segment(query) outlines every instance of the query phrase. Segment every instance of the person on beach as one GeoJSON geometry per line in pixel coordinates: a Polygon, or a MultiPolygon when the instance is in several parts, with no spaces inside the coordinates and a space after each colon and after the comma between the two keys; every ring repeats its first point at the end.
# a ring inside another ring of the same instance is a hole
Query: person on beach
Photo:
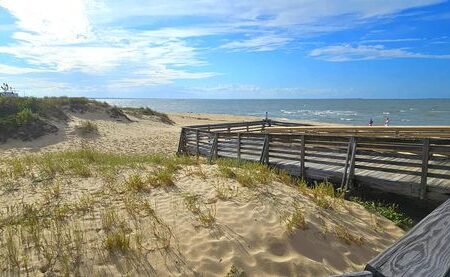
{"type": "Polygon", "coordinates": [[[373,126],[373,120],[371,117],[369,121],[369,126],[373,126]]]}
{"type": "Polygon", "coordinates": [[[386,127],[389,126],[389,121],[390,123],[389,117],[386,117],[385,122],[385,124],[384,124],[386,127]]]}

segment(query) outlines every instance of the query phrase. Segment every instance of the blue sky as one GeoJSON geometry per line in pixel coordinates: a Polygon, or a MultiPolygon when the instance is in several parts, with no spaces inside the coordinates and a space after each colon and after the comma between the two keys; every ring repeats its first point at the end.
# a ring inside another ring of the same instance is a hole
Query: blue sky
{"type": "Polygon", "coordinates": [[[310,0],[189,1],[113,0],[33,0],[0,0],[0,81],[10,83],[24,94],[37,96],[56,95],[103,97],[213,98],[450,98],[450,2],[437,0],[340,0],[332,1],[310,0]]]}

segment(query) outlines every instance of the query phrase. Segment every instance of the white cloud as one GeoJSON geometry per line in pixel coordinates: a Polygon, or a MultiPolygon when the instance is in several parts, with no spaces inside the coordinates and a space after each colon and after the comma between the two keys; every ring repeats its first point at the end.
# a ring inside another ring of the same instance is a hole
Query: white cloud
{"type": "Polygon", "coordinates": [[[42,70],[33,68],[25,67],[21,67],[11,66],[3,64],[0,64],[0,72],[1,74],[12,75],[22,74],[31,73],[42,72],[42,70]]]}
{"type": "Polygon", "coordinates": [[[87,6],[86,2],[82,0],[61,1],[59,0],[41,0],[37,1],[17,0],[1,0],[0,5],[10,12],[17,20],[17,27],[25,32],[16,32],[15,39],[28,41],[36,44],[38,43],[44,45],[49,43],[53,44],[60,43],[75,43],[83,41],[89,37],[91,28],[86,12],[87,6]]]}
{"type": "Polygon", "coordinates": [[[392,43],[405,42],[409,42],[420,41],[423,39],[417,38],[401,38],[397,39],[375,39],[361,40],[360,43],[392,43]]]}
{"type": "MultiPolygon", "coordinates": [[[[119,27],[107,27],[97,28],[93,25],[89,16],[99,12],[92,9],[97,3],[82,0],[64,1],[54,0],[36,1],[14,0],[0,0],[0,5],[8,10],[17,20],[16,24],[19,31],[15,32],[13,37],[17,42],[6,45],[0,45],[0,53],[11,55],[48,72],[81,72],[91,74],[117,74],[122,71],[131,79],[136,79],[148,84],[164,83],[179,79],[206,78],[215,74],[208,72],[191,73],[188,68],[207,64],[197,57],[196,49],[187,45],[184,41],[171,37],[176,32],[183,37],[193,35],[203,30],[174,30],[170,33],[166,30],[160,30],[155,32],[126,30],[119,27]],[[160,68],[164,68],[167,76],[160,74],[160,68]]],[[[26,68],[22,72],[32,71],[26,68]]],[[[14,72],[20,72],[17,68],[14,72]]]]}
{"type": "Polygon", "coordinates": [[[190,96],[198,98],[223,98],[227,99],[238,98],[256,99],[258,98],[262,99],[277,98],[318,98],[337,94],[341,96],[343,92],[332,89],[319,88],[297,87],[263,87],[258,85],[248,84],[221,84],[214,86],[205,86],[185,88],[185,92],[189,93],[190,96]]]}
{"type": "Polygon", "coordinates": [[[440,59],[450,59],[450,55],[445,55],[425,54],[412,52],[402,48],[395,48],[389,49],[381,45],[370,46],[364,45],[353,46],[348,44],[328,46],[312,50],[309,54],[311,56],[322,60],[334,62],[339,62],[363,60],[385,59],[400,58],[417,58],[440,59]]]}
{"type": "MultiPolygon", "coordinates": [[[[280,1],[276,0],[224,1],[198,0],[187,1],[169,0],[165,1],[119,0],[0,0],[0,6],[7,10],[15,19],[15,31],[11,43],[0,42],[0,53],[20,59],[26,63],[26,67],[7,65],[0,65],[0,73],[17,74],[46,71],[52,73],[80,72],[91,75],[113,76],[118,80],[117,85],[130,86],[166,84],[182,79],[202,79],[218,75],[218,73],[197,69],[208,64],[198,53],[204,49],[193,43],[189,39],[209,36],[232,35],[240,37],[234,41],[228,41],[216,49],[228,49],[234,51],[270,51],[284,47],[297,38],[306,34],[324,33],[351,27],[372,18],[389,15],[408,9],[442,2],[443,0],[404,0],[357,1],[353,0],[329,1],[296,0],[280,1]],[[183,17],[184,26],[177,26],[176,22],[182,22],[177,18],[173,27],[162,27],[157,24],[162,17],[162,23],[170,21],[172,17],[183,17]],[[134,28],[141,27],[136,21],[143,20],[143,25],[150,27],[134,28]]],[[[332,46],[311,51],[311,56],[336,61],[350,58],[365,59],[381,57],[427,56],[408,52],[402,49],[389,50],[371,47],[332,46]]]]}
{"type": "Polygon", "coordinates": [[[259,52],[266,51],[271,51],[276,49],[286,44],[293,39],[290,38],[271,35],[266,35],[244,40],[236,41],[229,42],[221,46],[221,48],[230,49],[237,51],[241,50],[248,51],[255,51],[259,52]]]}

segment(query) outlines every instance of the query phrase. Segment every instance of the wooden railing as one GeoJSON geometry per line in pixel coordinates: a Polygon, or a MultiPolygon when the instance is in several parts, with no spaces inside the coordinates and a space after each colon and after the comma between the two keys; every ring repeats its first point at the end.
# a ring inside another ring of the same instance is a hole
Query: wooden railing
{"type": "Polygon", "coordinates": [[[450,139],[439,138],[417,137],[362,136],[343,134],[336,135],[330,134],[286,133],[272,132],[278,128],[311,128],[304,125],[268,120],[226,124],[190,126],[182,128],[178,153],[207,156],[211,160],[218,157],[226,157],[259,162],[286,169],[290,174],[304,178],[321,180],[326,179],[335,183],[340,183],[343,189],[351,190],[357,183],[385,191],[426,199],[445,200],[450,194],[450,139]]]}
{"type": "Polygon", "coordinates": [[[335,277],[365,277],[388,276],[421,276],[448,277],[450,273],[450,200],[449,199],[421,221],[395,243],[383,252],[368,262],[363,272],[348,273],[341,275],[335,275],[335,277]]]}

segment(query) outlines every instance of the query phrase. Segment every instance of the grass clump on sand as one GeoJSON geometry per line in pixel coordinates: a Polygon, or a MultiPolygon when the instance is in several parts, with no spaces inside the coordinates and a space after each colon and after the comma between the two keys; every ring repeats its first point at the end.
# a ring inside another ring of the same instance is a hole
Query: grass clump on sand
{"type": "Polygon", "coordinates": [[[345,243],[351,245],[349,244],[354,243],[358,245],[362,245],[364,241],[362,237],[361,236],[353,235],[348,229],[348,228],[343,226],[339,224],[337,224],[334,228],[333,232],[337,238],[345,242],[345,243]]]}
{"type": "Polygon", "coordinates": [[[187,209],[195,215],[197,219],[203,226],[208,227],[213,226],[216,221],[217,208],[215,204],[206,204],[202,202],[200,196],[189,193],[185,193],[183,196],[185,205],[187,209]]]}
{"type": "Polygon", "coordinates": [[[295,230],[300,229],[304,230],[308,228],[305,217],[303,209],[297,205],[294,205],[294,210],[292,214],[287,218],[285,220],[286,229],[288,234],[292,234],[295,230]]]}
{"type": "Polygon", "coordinates": [[[141,115],[148,116],[153,116],[159,118],[160,121],[166,124],[173,125],[176,123],[165,113],[155,111],[147,107],[143,108],[142,107],[140,108],[123,108],[122,110],[126,111],[125,112],[135,116],[143,116],[141,115]]]}
{"type": "Polygon", "coordinates": [[[351,201],[355,202],[361,205],[370,212],[384,217],[390,220],[396,224],[396,225],[405,230],[408,230],[414,226],[414,221],[408,216],[404,213],[400,211],[398,204],[387,204],[379,202],[370,201],[366,201],[360,198],[356,197],[351,197],[351,201]]]}
{"type": "Polygon", "coordinates": [[[80,125],[76,126],[76,130],[83,136],[94,135],[98,135],[99,133],[97,124],[91,121],[82,121],[80,125]]]}
{"type": "Polygon", "coordinates": [[[226,275],[226,277],[245,277],[247,276],[244,271],[240,269],[234,265],[232,265],[229,271],[226,275]]]}
{"type": "Polygon", "coordinates": [[[326,182],[315,182],[313,186],[310,190],[312,194],[312,200],[320,207],[326,209],[332,209],[334,204],[336,203],[336,200],[340,198],[336,193],[332,184],[328,182],[324,181],[326,182]]]}
{"type": "Polygon", "coordinates": [[[146,184],[142,179],[140,175],[138,174],[132,174],[125,180],[124,184],[127,191],[131,191],[138,192],[148,191],[149,189],[146,184]]]}
{"type": "Polygon", "coordinates": [[[174,186],[173,176],[176,169],[172,167],[168,166],[170,167],[156,169],[156,171],[147,176],[147,182],[153,187],[170,187],[174,186]]]}

